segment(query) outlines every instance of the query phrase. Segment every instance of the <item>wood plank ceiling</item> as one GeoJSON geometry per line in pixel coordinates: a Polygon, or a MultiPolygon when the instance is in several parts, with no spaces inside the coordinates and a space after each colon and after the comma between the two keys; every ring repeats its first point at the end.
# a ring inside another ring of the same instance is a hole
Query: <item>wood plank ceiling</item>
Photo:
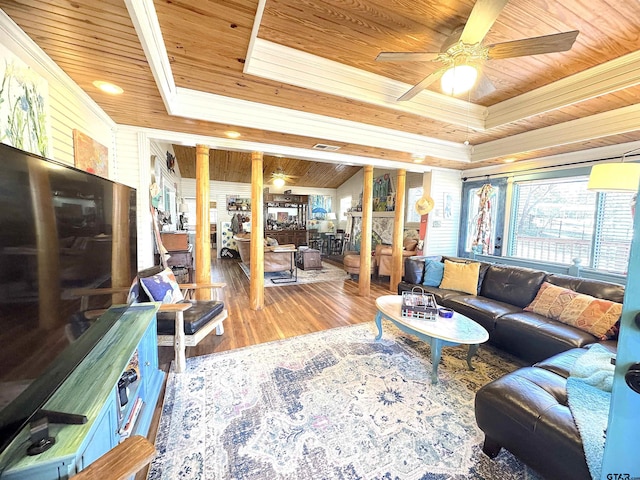
{"type": "MultiPolygon", "coordinates": [[[[271,183],[273,172],[283,172],[286,176],[287,188],[292,186],[324,188],[335,188],[341,185],[362,168],[358,166],[350,166],[342,164],[317,162],[288,158],[264,155],[263,160],[263,171],[265,184],[271,183]]],[[[209,157],[210,177],[213,180],[242,183],[251,183],[251,154],[246,152],[211,149],[209,157]]],[[[182,178],[195,178],[196,174],[195,163],[195,147],[190,147],[179,145],[173,145],[174,150],[182,178]]]]}
{"type": "MultiPolygon", "coordinates": [[[[477,149],[492,142],[587,117],[637,105],[640,94],[640,77],[622,87],[485,130],[475,130],[459,122],[430,118],[414,112],[316,90],[313,85],[292,84],[244,73],[256,12],[260,12],[258,0],[154,0],[152,4],[156,12],[174,81],[177,87],[355,122],[366,128],[379,127],[460,145],[467,139],[477,149]]],[[[238,150],[242,150],[240,141],[307,149],[318,143],[340,146],[339,153],[354,156],[410,163],[415,152],[410,148],[389,148],[358,141],[337,141],[329,136],[297,134],[295,128],[251,127],[250,109],[244,126],[168,114],[124,0],[81,2],[70,0],[0,0],[0,6],[71,78],[99,104],[116,123],[221,138],[231,129],[241,134],[238,150]],[[97,90],[91,83],[96,79],[112,81],[126,90],[122,96],[111,96],[97,90]]],[[[258,38],[406,84],[415,84],[439,66],[432,62],[385,63],[373,61],[380,51],[437,51],[455,27],[465,23],[475,2],[471,0],[419,0],[408,2],[397,0],[266,0],[259,26],[258,38]]],[[[637,51],[640,44],[640,2],[625,0],[510,0],[485,38],[487,44],[578,29],[580,33],[571,51],[485,62],[483,73],[495,84],[496,91],[471,102],[489,109],[517,96],[637,51]]],[[[557,139],[511,155],[502,154],[473,163],[473,168],[501,163],[507,157],[520,160],[640,140],[640,121],[637,114],[623,133],[610,133],[565,144],[557,139]]],[[[429,154],[424,165],[467,170],[471,164],[429,154]]],[[[334,186],[350,169],[337,170],[331,165],[316,174],[332,178],[312,181],[334,186]]],[[[189,173],[192,150],[175,147],[182,171],[189,173]]],[[[233,168],[245,168],[243,155],[211,153],[214,160],[229,161],[242,158],[242,167],[235,166],[224,174],[233,177],[233,168]]],[[[269,165],[285,164],[298,173],[307,169],[274,156],[269,165]]],[[[436,82],[428,90],[439,93],[436,82]]]]}

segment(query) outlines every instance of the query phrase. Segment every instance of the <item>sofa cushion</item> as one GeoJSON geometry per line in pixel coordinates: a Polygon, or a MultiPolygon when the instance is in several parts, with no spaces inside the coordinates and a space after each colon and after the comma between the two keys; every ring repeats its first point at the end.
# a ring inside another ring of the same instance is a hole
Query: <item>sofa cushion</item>
{"type": "Polygon", "coordinates": [[[270,237],[267,236],[264,241],[265,242],[265,246],[278,246],[279,244],[278,240],[276,238],[270,237]]]}
{"type": "Polygon", "coordinates": [[[585,353],[585,348],[574,348],[547,358],[535,364],[534,366],[540,368],[550,371],[566,379],[570,376],[570,372],[577,359],[585,353]]]}
{"type": "Polygon", "coordinates": [[[589,333],[574,327],[535,313],[523,311],[503,315],[496,320],[495,328],[492,334],[492,342],[504,350],[530,363],[536,362],[572,348],[582,347],[597,341],[595,337],[589,333]]]}
{"type": "Polygon", "coordinates": [[[442,281],[444,272],[444,265],[442,262],[430,259],[427,259],[425,262],[424,279],[422,283],[425,286],[439,287],[442,281]]]}
{"type": "Polygon", "coordinates": [[[503,265],[491,265],[488,269],[484,278],[480,292],[482,296],[503,302],[523,308],[531,303],[539,289],[545,278],[546,274],[545,272],[535,270],[527,268],[503,265]]]}
{"type": "Polygon", "coordinates": [[[494,330],[497,318],[504,315],[521,311],[520,308],[506,303],[497,301],[473,294],[461,295],[458,291],[458,294],[443,298],[442,305],[451,309],[474,320],[486,329],[490,333],[494,330]]]}
{"type": "MultiPolygon", "coordinates": [[[[432,293],[434,296],[438,305],[443,305],[447,298],[455,297],[461,295],[460,292],[452,290],[446,290],[436,287],[424,286],[423,284],[422,288],[425,293],[432,293]]],[[[402,281],[398,285],[398,294],[401,295],[405,291],[410,291],[417,285],[410,283],[402,281]]]]}
{"type": "Polygon", "coordinates": [[[425,264],[425,257],[419,256],[412,256],[404,259],[404,273],[403,280],[408,283],[413,284],[422,284],[423,280],[425,264]]]}
{"type": "Polygon", "coordinates": [[[440,288],[459,291],[465,293],[477,295],[477,288],[480,264],[476,262],[470,263],[461,263],[444,260],[444,273],[440,284],[440,288]]]}
{"type": "Polygon", "coordinates": [[[608,300],[619,303],[623,303],[625,288],[623,285],[602,281],[558,274],[548,274],[545,279],[546,282],[597,298],[608,300]]]}
{"type": "Polygon", "coordinates": [[[537,313],[588,332],[602,340],[606,340],[612,327],[618,322],[622,311],[622,304],[603,299],[599,299],[545,282],[541,287],[535,298],[524,310],[537,313]]]}

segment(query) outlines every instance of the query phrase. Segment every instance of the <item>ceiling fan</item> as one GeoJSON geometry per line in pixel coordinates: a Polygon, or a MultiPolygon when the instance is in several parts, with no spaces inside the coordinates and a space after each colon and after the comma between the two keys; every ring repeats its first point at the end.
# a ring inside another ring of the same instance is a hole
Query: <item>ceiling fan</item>
{"type": "MultiPolygon", "coordinates": [[[[470,90],[476,82],[479,68],[484,61],[550,53],[570,50],[579,32],[578,30],[487,45],[483,45],[482,41],[509,0],[477,0],[466,23],[456,28],[442,46],[440,52],[382,52],[376,57],[376,61],[430,61],[444,63],[442,67],[429,75],[400,97],[398,101],[409,100],[437,80],[442,77],[443,90],[450,95],[456,95],[470,90]]],[[[488,89],[496,90],[489,81],[488,89]]],[[[488,79],[483,83],[487,84],[488,79]]]]}
{"type": "Polygon", "coordinates": [[[271,175],[272,179],[272,184],[276,187],[280,188],[284,186],[286,182],[290,182],[290,180],[294,178],[299,178],[296,176],[285,174],[282,168],[278,167],[277,169],[273,171],[271,175]]]}

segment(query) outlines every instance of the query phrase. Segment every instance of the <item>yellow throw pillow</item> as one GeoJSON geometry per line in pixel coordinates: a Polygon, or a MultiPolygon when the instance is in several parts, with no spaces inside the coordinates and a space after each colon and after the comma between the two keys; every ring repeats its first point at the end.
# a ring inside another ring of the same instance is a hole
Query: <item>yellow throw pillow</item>
{"type": "Polygon", "coordinates": [[[468,263],[453,262],[445,259],[444,264],[444,272],[442,281],[439,288],[454,290],[474,295],[477,295],[480,263],[476,262],[468,263]]]}

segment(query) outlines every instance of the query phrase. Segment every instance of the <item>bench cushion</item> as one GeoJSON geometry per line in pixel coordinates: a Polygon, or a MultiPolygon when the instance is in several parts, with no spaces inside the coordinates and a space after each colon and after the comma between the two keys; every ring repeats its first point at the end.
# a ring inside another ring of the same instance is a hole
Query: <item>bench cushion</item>
{"type": "MultiPolygon", "coordinates": [[[[191,303],[193,306],[184,312],[184,330],[186,335],[192,335],[212,320],[224,310],[224,303],[220,301],[208,301],[186,301],[180,303],[191,303]]],[[[157,319],[157,327],[159,335],[175,335],[175,312],[158,312],[157,319]]]]}

